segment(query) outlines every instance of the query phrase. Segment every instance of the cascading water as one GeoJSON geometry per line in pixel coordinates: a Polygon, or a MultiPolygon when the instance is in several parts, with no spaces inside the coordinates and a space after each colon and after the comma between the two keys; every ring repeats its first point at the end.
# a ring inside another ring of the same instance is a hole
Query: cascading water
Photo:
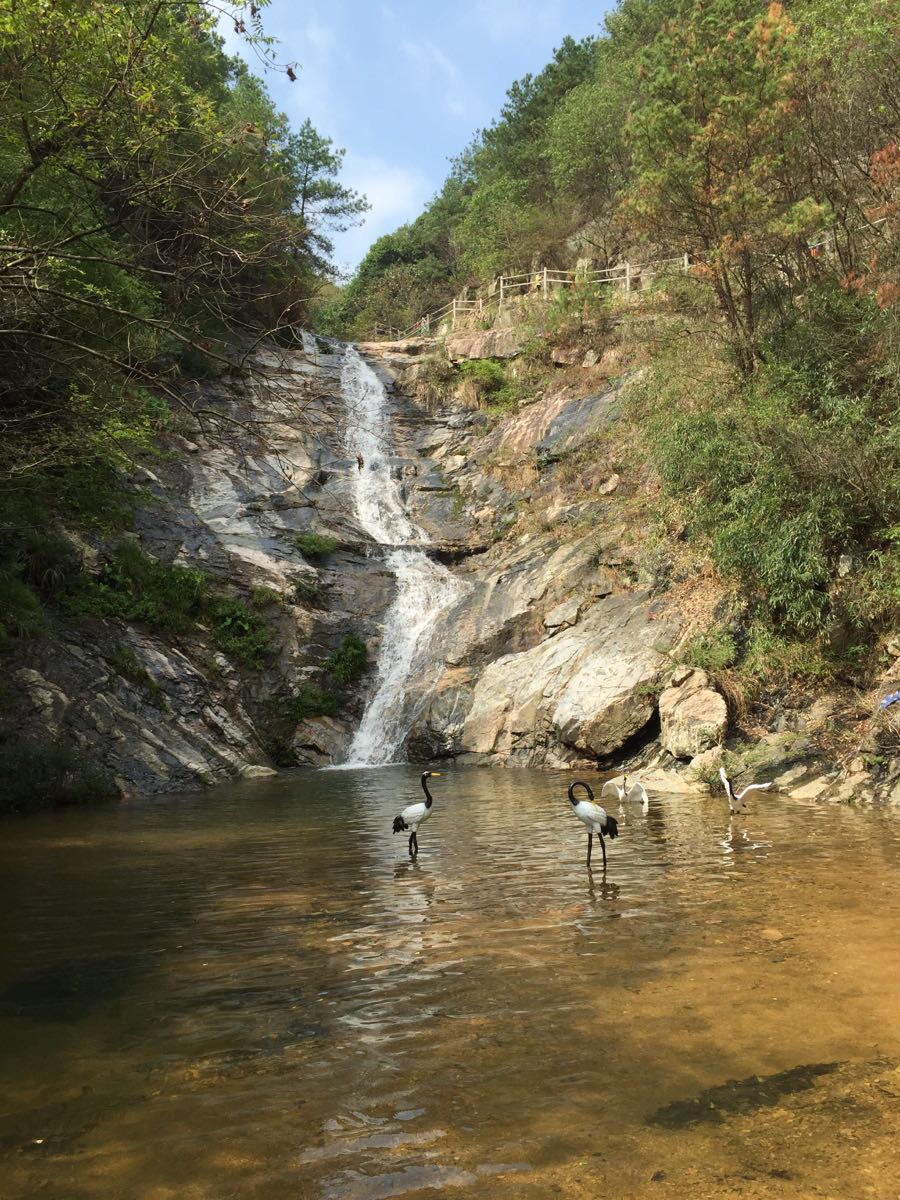
{"type": "MultiPolygon", "coordinates": [[[[385,388],[353,346],[347,346],[341,372],[341,389],[347,408],[346,447],[351,456],[362,455],[364,468],[354,472],[354,495],[357,518],[365,531],[379,544],[390,547],[384,560],[396,579],[396,595],[386,615],[374,690],[349,750],[346,766],[382,765],[395,761],[415,716],[408,694],[417,667],[424,667],[437,617],[460,595],[463,586],[445,567],[433,561],[417,546],[428,542],[427,534],[410,520],[390,461],[393,447],[385,388]]],[[[420,705],[428,696],[415,692],[420,705]]]]}

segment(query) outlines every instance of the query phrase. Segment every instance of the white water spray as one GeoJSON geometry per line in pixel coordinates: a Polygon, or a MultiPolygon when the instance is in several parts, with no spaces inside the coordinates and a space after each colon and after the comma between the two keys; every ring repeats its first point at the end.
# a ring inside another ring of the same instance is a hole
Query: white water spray
{"type": "Polygon", "coordinates": [[[411,706],[409,692],[416,668],[424,668],[437,617],[461,594],[462,584],[442,565],[431,560],[417,545],[428,544],[427,534],[411,521],[403,503],[400,483],[392,469],[393,442],[384,386],[354,348],[348,345],[342,365],[341,386],[347,409],[346,447],[351,456],[362,455],[364,468],[354,472],[354,499],[358,521],[375,542],[390,548],[384,560],[396,579],[396,596],[386,615],[374,690],[349,750],[347,766],[383,765],[396,760],[416,713],[429,693],[416,688],[417,706],[411,706]]]}

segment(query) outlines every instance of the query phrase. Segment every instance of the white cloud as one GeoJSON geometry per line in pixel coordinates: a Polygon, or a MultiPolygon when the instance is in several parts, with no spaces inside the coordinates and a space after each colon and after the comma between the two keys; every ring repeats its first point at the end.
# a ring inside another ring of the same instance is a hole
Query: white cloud
{"type": "Polygon", "coordinates": [[[443,79],[442,101],[446,112],[454,116],[464,116],[468,110],[467,93],[462,73],[455,63],[430,39],[414,39],[405,38],[399,44],[399,48],[415,66],[420,88],[427,93],[434,93],[438,80],[443,79]]]}
{"type": "Polygon", "coordinates": [[[473,14],[477,22],[491,40],[500,43],[512,41],[541,41],[560,27],[562,16],[562,0],[475,0],[473,14]]]}
{"type": "Polygon", "coordinates": [[[356,154],[348,151],[341,176],[342,182],[366,195],[372,207],[367,214],[364,224],[336,237],[337,255],[344,267],[354,269],[374,240],[418,215],[434,190],[433,185],[422,171],[416,168],[390,163],[383,158],[356,154]]]}

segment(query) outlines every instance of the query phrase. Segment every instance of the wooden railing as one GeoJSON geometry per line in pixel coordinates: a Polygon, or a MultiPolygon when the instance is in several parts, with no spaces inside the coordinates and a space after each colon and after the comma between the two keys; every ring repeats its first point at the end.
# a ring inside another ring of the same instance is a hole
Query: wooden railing
{"type": "MultiPolygon", "coordinates": [[[[649,281],[664,272],[689,273],[692,266],[701,263],[701,258],[686,253],[638,264],[626,261],[604,269],[567,271],[547,268],[496,277],[484,294],[481,288],[474,298],[456,297],[440,308],[423,316],[405,330],[376,325],[374,337],[393,340],[456,329],[460,320],[473,317],[478,320],[501,308],[507,300],[528,295],[547,300],[553,291],[582,284],[617,287],[626,293],[640,290],[649,281]]],[[[835,255],[835,233],[830,231],[808,245],[810,255],[835,255]]],[[[887,233],[885,217],[869,222],[855,232],[887,233]]]]}
{"type": "Polygon", "coordinates": [[[501,307],[507,300],[529,294],[547,300],[553,291],[581,284],[609,285],[618,287],[627,293],[639,289],[643,284],[663,271],[672,269],[688,273],[692,259],[686,254],[638,265],[626,261],[610,268],[570,271],[546,268],[495,277],[485,294],[480,294],[473,298],[456,297],[440,308],[420,318],[404,331],[385,326],[375,326],[375,337],[389,337],[397,340],[446,328],[454,329],[463,317],[481,318],[501,307]]]}

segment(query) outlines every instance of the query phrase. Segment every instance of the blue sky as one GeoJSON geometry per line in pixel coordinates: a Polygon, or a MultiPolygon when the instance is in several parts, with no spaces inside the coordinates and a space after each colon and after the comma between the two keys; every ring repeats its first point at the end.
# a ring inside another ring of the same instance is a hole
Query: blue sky
{"type": "MultiPolygon", "coordinates": [[[[243,53],[258,74],[262,74],[276,103],[298,125],[309,115],[317,129],[346,150],[344,181],[367,195],[373,206],[364,225],[336,238],[338,264],[346,268],[355,267],[375,238],[416,216],[442,183],[448,171],[448,160],[466,146],[475,130],[489,123],[499,112],[508,85],[525,74],[540,71],[566,33],[578,38],[599,32],[604,12],[612,6],[602,0],[458,0],[440,3],[409,0],[273,0],[263,12],[265,31],[279,39],[278,58],[301,64],[296,84],[277,73],[264,73],[252,51],[243,53]]],[[[240,41],[223,20],[222,27],[230,50],[241,52],[240,41]]]]}

